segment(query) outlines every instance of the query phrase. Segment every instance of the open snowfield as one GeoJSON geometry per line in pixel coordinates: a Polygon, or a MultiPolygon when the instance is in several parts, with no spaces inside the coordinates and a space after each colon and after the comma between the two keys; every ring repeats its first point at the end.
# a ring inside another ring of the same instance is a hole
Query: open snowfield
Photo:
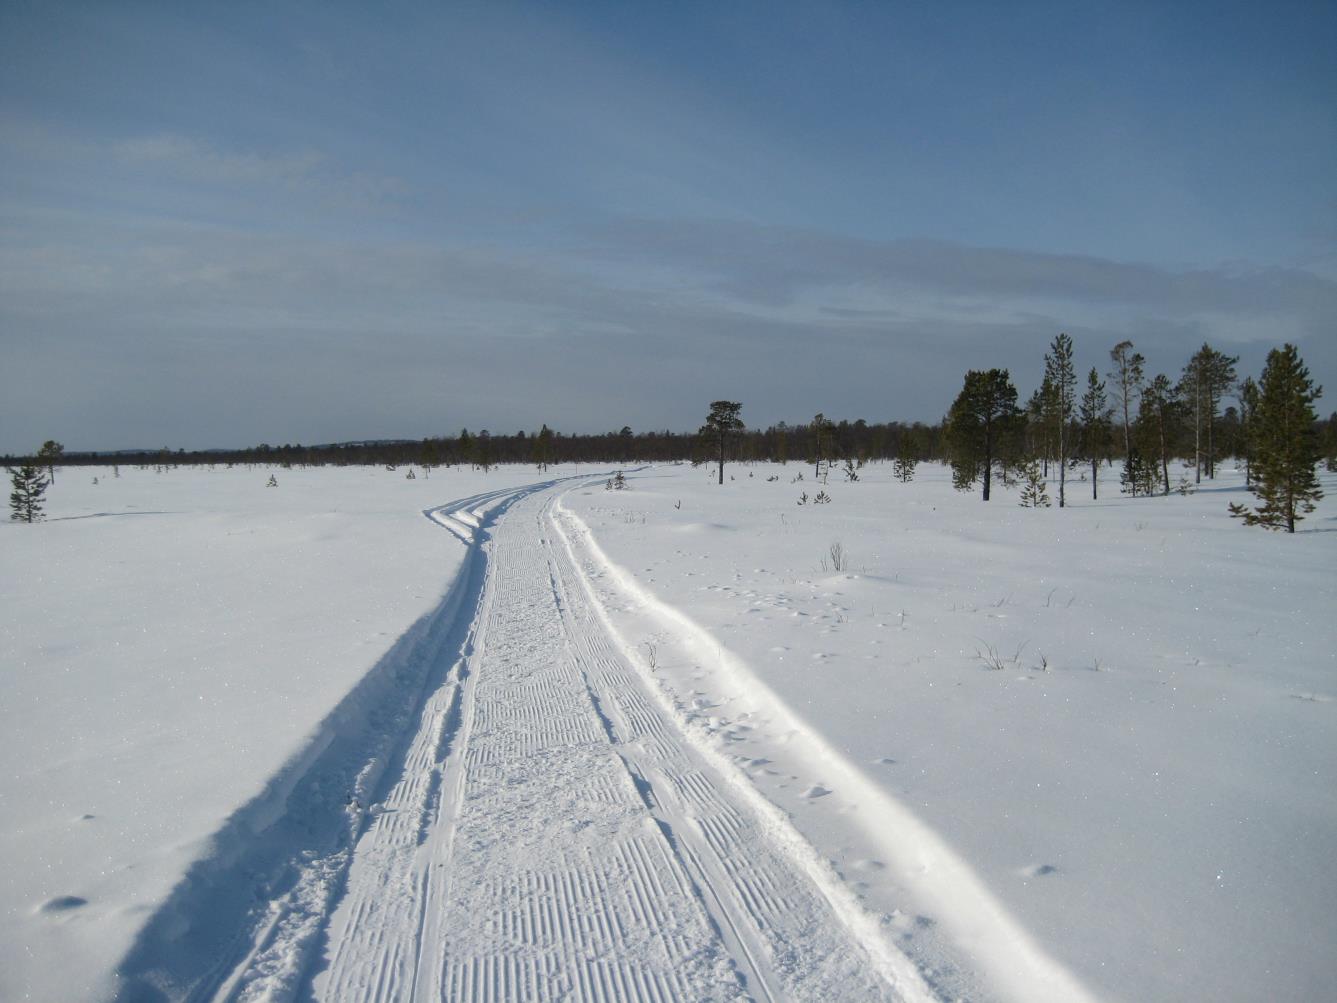
{"type": "Polygon", "coordinates": [[[1188,498],[1102,499],[1071,483],[1069,510],[1023,511],[1006,490],[987,506],[928,464],[908,486],[872,465],[854,485],[832,475],[829,506],[795,505],[801,491],[816,495],[810,467],[733,465],[723,487],[689,465],[638,471],[622,493],[558,467],[539,478],[532,468],[434,472],[430,479],[372,468],[276,471],[279,487],[264,488],[270,470],[60,470],[44,525],[0,527],[0,763],[0,999],[272,999],[727,999],[1236,1000],[1325,998],[1337,978],[1337,786],[1337,484],[1294,538],[1244,528],[1224,515],[1241,482],[1233,471],[1188,498]]]}
{"type": "Polygon", "coordinates": [[[1328,497],[1293,537],[1244,528],[1225,514],[1228,501],[1246,498],[1233,468],[1190,497],[1121,498],[1113,476],[1093,503],[1087,483],[1069,483],[1069,509],[1024,510],[1007,490],[988,503],[952,490],[946,469],[925,463],[911,485],[894,481],[888,464],[868,466],[857,484],[832,473],[829,505],[796,505],[801,492],[816,495],[811,466],[729,466],[723,487],[712,469],[662,468],[633,476],[628,492],[575,492],[563,504],[588,527],[613,565],[612,592],[641,595],[617,618],[632,642],[657,641],[659,672],[755,779],[881,914],[909,913],[907,950],[930,958],[938,948],[913,945],[930,932],[969,952],[991,985],[1027,1000],[1018,931],[1046,956],[1034,964],[1064,968],[1101,999],[1125,1001],[1331,999],[1337,979],[1337,514],[1337,477],[1323,475],[1328,497]],[[689,659],[676,663],[664,653],[666,639],[697,636],[689,659]],[[841,543],[847,567],[833,569],[830,544],[841,543]],[[997,923],[976,923],[992,904],[1003,914],[997,923]],[[792,734],[822,736],[824,746],[791,739],[792,734]],[[985,665],[992,648],[1003,668],[985,665]]]}

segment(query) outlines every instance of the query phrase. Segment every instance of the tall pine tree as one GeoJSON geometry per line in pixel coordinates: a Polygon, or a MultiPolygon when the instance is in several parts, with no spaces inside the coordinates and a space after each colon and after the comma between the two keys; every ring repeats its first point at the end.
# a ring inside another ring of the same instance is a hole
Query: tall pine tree
{"type": "Polygon", "coordinates": [[[1179,392],[1187,410],[1193,416],[1194,428],[1195,483],[1200,483],[1204,468],[1210,478],[1214,478],[1215,468],[1214,430],[1217,411],[1223,397],[1235,381],[1235,366],[1239,357],[1230,357],[1204,343],[1185,366],[1179,385],[1179,392]]]}
{"type": "Polygon", "coordinates": [[[1122,413],[1123,438],[1125,462],[1132,448],[1132,414],[1135,400],[1142,388],[1145,360],[1141,354],[1133,351],[1133,342],[1126,340],[1116,345],[1109,353],[1113,367],[1109,374],[1114,401],[1122,413]]]}
{"type": "Polygon", "coordinates": [[[1246,487],[1252,485],[1252,463],[1255,450],[1253,442],[1255,420],[1259,401],[1259,388],[1253,377],[1248,377],[1239,384],[1237,395],[1240,407],[1240,436],[1245,467],[1246,487]]]}
{"type": "Polygon", "coordinates": [[[1085,458],[1091,463],[1092,495],[1094,501],[1098,498],[1098,478],[1099,464],[1108,454],[1110,443],[1110,412],[1107,405],[1106,384],[1098,378],[1097,370],[1093,367],[1089,372],[1086,389],[1082,396],[1078,411],[1081,424],[1081,447],[1085,458]]]}
{"type": "Polygon", "coordinates": [[[1254,421],[1253,443],[1256,451],[1252,492],[1262,503],[1253,511],[1240,504],[1231,504],[1230,513],[1248,524],[1295,533],[1295,523],[1314,510],[1315,504],[1322,496],[1315,469],[1321,456],[1313,404],[1322,395],[1322,389],[1315,386],[1295,347],[1289,343],[1270,352],[1260,383],[1258,405],[1254,421]]]}
{"type": "Polygon", "coordinates": [[[712,402],[710,411],[698,434],[718,448],[719,484],[723,484],[726,445],[729,437],[743,431],[745,426],[740,417],[741,403],[722,400],[712,402]]]}
{"type": "Polygon", "coordinates": [[[1051,423],[1054,430],[1059,479],[1058,503],[1060,508],[1065,507],[1065,487],[1067,460],[1071,445],[1068,428],[1074,413],[1076,379],[1073,361],[1073,341],[1066,333],[1060,333],[1053,341],[1044,361],[1045,378],[1051,385],[1051,395],[1048,402],[1052,413],[1051,423]]]}
{"type": "Polygon", "coordinates": [[[49,484],[54,484],[54,466],[62,457],[64,453],[64,448],[62,444],[54,440],[47,440],[39,449],[37,457],[41,464],[47,466],[47,479],[49,484]]]}
{"type": "Polygon", "coordinates": [[[1004,472],[1016,460],[1023,420],[1017,406],[1017,392],[1006,369],[993,369],[986,371],[967,371],[963,388],[951,407],[946,421],[945,440],[955,488],[968,491],[978,479],[983,481],[983,501],[990,501],[992,477],[995,466],[1004,472]]]}
{"type": "MultiPolygon", "coordinates": [[[[1170,455],[1174,440],[1180,409],[1179,401],[1174,387],[1164,374],[1157,374],[1144,389],[1139,414],[1139,421],[1144,413],[1149,424],[1144,440],[1144,449],[1148,463],[1158,470],[1165,495],[1171,491],[1168,469],[1170,455]]],[[[1152,482],[1158,479],[1153,475],[1152,482]]]]}

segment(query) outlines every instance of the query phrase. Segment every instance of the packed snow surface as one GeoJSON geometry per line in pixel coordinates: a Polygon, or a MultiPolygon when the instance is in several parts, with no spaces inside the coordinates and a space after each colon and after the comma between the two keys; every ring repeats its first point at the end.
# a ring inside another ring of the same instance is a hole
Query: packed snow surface
{"type": "Polygon", "coordinates": [[[1069,484],[1070,509],[1021,510],[1006,490],[987,506],[926,464],[910,485],[873,464],[853,483],[790,466],[731,466],[724,486],[688,465],[636,471],[618,492],[587,471],[342,469],[264,470],[60,470],[44,524],[1,529],[0,851],[0,999],[66,999],[959,999],[1035,1001],[1322,998],[1336,979],[1337,677],[1337,520],[1329,500],[1292,537],[1243,528],[1224,514],[1242,488],[1234,470],[1189,497],[1089,500],[1089,484],[1069,484]],[[832,503],[796,505],[824,486],[832,503]]]}

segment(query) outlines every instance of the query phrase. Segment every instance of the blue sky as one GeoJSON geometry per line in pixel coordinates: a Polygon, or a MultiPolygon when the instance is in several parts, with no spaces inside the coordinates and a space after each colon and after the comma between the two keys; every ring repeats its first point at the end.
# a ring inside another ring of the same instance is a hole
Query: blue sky
{"type": "Polygon", "coordinates": [[[183,447],[528,429],[695,428],[712,398],[738,398],[751,425],[811,416],[937,420],[971,367],[1009,366],[1026,394],[1055,333],[1073,334],[1081,366],[1105,368],[1109,347],[1131,337],[1156,369],[1173,374],[1204,339],[1241,358],[1241,370],[1257,373],[1268,348],[1294,340],[1318,379],[1337,390],[1337,14],[1334,4],[721,4],[230,5],[10,3],[0,6],[0,451],[24,451],[53,436],[72,448],[183,447]]]}

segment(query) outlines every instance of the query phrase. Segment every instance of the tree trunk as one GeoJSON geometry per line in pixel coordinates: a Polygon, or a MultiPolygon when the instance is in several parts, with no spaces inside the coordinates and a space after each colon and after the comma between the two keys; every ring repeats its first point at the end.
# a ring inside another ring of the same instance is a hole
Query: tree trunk
{"type": "Polygon", "coordinates": [[[1200,387],[1195,386],[1194,400],[1195,410],[1195,484],[1200,484],[1201,478],[1201,394],[1200,387]]]}
{"type": "Polygon", "coordinates": [[[1166,428],[1163,412],[1158,423],[1160,450],[1162,464],[1164,487],[1164,492],[1167,497],[1170,492],[1170,482],[1168,472],[1168,452],[1166,442],[1166,428]]]}
{"type": "Polygon", "coordinates": [[[1098,468],[1099,460],[1096,458],[1092,458],[1092,493],[1093,500],[1098,500],[1097,488],[1098,476],[1098,468]]]}
{"type": "Polygon", "coordinates": [[[987,502],[990,498],[992,463],[992,451],[991,426],[986,423],[985,434],[985,460],[983,478],[983,500],[987,502]]]}
{"type": "Polygon", "coordinates": [[[1207,466],[1209,479],[1214,480],[1215,474],[1214,427],[1214,418],[1215,404],[1214,400],[1209,394],[1209,408],[1207,420],[1208,445],[1207,450],[1207,466]]]}
{"type": "Polygon", "coordinates": [[[1058,453],[1057,462],[1059,470],[1059,508],[1065,508],[1065,488],[1066,466],[1064,428],[1060,426],[1058,437],[1058,453]]]}
{"type": "Polygon", "coordinates": [[[721,434],[719,448],[719,484],[723,486],[724,480],[725,446],[723,433],[721,434]]]}

